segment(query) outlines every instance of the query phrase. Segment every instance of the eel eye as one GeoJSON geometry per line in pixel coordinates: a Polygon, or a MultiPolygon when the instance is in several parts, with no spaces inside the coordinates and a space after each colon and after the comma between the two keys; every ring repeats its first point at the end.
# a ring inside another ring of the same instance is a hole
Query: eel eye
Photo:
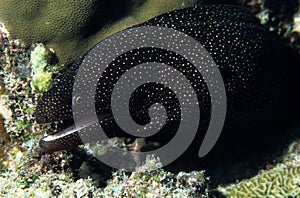
{"type": "Polygon", "coordinates": [[[79,94],[75,94],[72,99],[72,105],[78,105],[82,104],[83,99],[81,95],[79,94]]]}

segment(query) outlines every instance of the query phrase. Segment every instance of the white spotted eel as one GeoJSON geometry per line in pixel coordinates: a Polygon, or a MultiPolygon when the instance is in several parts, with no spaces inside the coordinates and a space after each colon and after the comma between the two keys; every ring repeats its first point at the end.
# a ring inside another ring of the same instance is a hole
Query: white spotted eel
{"type": "MultiPolygon", "coordinates": [[[[242,7],[230,5],[203,5],[196,8],[188,8],[174,11],[156,17],[136,26],[158,26],[172,28],[187,34],[195,39],[203,45],[213,58],[217,65],[224,80],[227,97],[227,115],[222,133],[225,136],[234,134],[236,139],[247,139],[247,134],[254,132],[271,130],[292,121],[300,108],[295,105],[298,98],[292,94],[295,93],[298,70],[295,57],[280,41],[261,25],[255,17],[242,7]]],[[[199,131],[200,142],[204,134],[211,116],[210,111],[211,107],[210,98],[207,87],[201,75],[193,69],[193,65],[183,57],[171,51],[151,48],[140,48],[121,55],[107,67],[106,71],[98,82],[95,102],[97,115],[106,134],[110,137],[129,136],[119,128],[112,116],[110,100],[112,89],[120,77],[127,69],[146,62],[158,62],[170,65],[182,73],[191,83],[197,94],[201,111],[201,117],[199,131]]],[[[78,133],[88,136],[94,136],[92,132],[84,130],[86,126],[93,123],[87,116],[80,128],[74,128],[73,123],[72,105],[76,99],[72,99],[72,93],[75,76],[84,59],[91,56],[88,51],[73,64],[62,77],[59,82],[53,85],[51,89],[42,96],[37,106],[35,114],[37,122],[41,124],[62,121],[66,122],[65,128],[41,139],[40,146],[46,152],[51,152],[68,149],[83,144],[78,133]]],[[[150,84],[142,87],[136,91],[130,102],[130,110],[133,119],[139,124],[145,124],[149,122],[147,107],[154,103],[160,103],[164,105],[167,111],[169,120],[159,133],[152,138],[162,142],[168,141],[174,134],[180,122],[180,106],[175,94],[162,85],[150,84]]]]}

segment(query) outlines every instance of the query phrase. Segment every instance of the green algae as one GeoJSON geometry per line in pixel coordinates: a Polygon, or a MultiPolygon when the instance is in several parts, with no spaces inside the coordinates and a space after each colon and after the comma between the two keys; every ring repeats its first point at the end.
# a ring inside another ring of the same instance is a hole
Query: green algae
{"type": "Polygon", "coordinates": [[[53,59],[55,59],[55,56],[53,52],[46,48],[41,44],[37,44],[37,45],[33,50],[30,55],[30,62],[32,70],[32,76],[31,87],[33,92],[37,92],[42,93],[48,90],[50,87],[52,80],[52,73],[58,73],[60,69],[64,68],[61,66],[57,66],[54,62],[53,64],[53,59]]]}

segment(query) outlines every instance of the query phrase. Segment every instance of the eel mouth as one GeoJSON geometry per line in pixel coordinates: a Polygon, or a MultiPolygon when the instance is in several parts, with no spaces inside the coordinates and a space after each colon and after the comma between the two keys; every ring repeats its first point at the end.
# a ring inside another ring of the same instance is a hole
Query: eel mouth
{"type": "Polygon", "coordinates": [[[83,141],[81,139],[81,135],[89,135],[87,131],[85,129],[90,126],[100,122],[102,121],[106,121],[112,119],[112,114],[105,114],[97,115],[98,119],[94,119],[90,117],[86,117],[85,119],[80,122],[75,124],[74,120],[72,119],[65,120],[58,124],[58,130],[42,138],[39,143],[40,146],[44,152],[52,152],[71,149],[72,148],[83,144],[83,141]]]}

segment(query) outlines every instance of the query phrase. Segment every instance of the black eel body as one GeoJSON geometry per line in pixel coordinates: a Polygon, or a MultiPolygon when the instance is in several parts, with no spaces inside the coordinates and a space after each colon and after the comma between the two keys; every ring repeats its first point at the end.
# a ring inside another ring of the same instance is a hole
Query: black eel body
{"type": "MultiPolygon", "coordinates": [[[[237,144],[244,144],[248,133],[272,130],[293,121],[293,115],[298,111],[298,106],[293,106],[297,98],[292,95],[297,87],[294,83],[298,82],[294,77],[297,70],[294,55],[286,51],[285,46],[260,25],[259,21],[246,10],[238,6],[224,5],[209,5],[196,8],[188,8],[163,14],[137,26],[158,26],[172,28],[187,34],[195,39],[203,45],[217,64],[224,81],[227,95],[227,115],[223,131],[224,136],[235,136],[231,139],[239,140],[237,144]]],[[[109,137],[127,136],[117,125],[111,115],[110,95],[114,85],[125,70],[142,63],[154,61],[167,64],[174,67],[185,75],[193,85],[198,97],[201,114],[200,124],[197,141],[201,142],[209,123],[211,106],[209,93],[201,74],[193,72],[193,65],[184,58],[170,51],[160,49],[144,48],[135,51],[129,52],[120,56],[107,67],[107,71],[98,83],[96,97],[96,111],[102,121],[104,130],[109,137]]],[[[89,55],[88,51],[68,69],[60,81],[42,96],[36,109],[35,115],[38,123],[47,123],[57,121],[67,121],[73,119],[72,110],[72,93],[75,76],[81,63],[89,55]]],[[[146,124],[149,120],[147,108],[152,103],[160,102],[166,106],[168,117],[174,118],[166,124],[161,131],[152,138],[163,143],[167,142],[176,132],[180,119],[180,107],[174,93],[166,91],[158,92],[154,85],[145,85],[142,89],[137,90],[130,103],[130,111],[134,120],[140,124],[146,124]],[[172,100],[164,100],[164,98],[172,98],[172,100]]],[[[49,152],[57,151],[71,148],[82,143],[78,131],[88,136],[93,134],[84,130],[84,126],[80,130],[70,127],[42,139],[40,145],[44,151],[49,152]]],[[[166,87],[158,87],[166,90],[166,87]]]]}

